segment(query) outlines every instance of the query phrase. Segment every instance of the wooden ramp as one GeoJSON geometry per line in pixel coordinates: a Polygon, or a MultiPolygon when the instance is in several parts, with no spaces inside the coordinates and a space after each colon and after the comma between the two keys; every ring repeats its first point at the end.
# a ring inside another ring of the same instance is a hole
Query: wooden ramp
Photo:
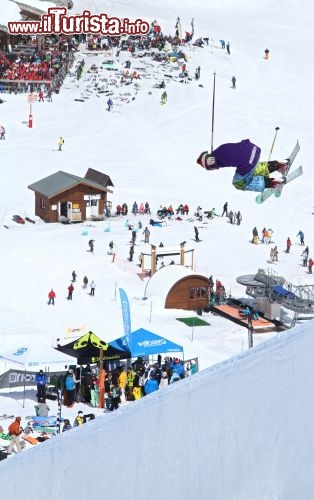
{"type": "MultiPolygon", "coordinates": [[[[241,312],[243,309],[243,303],[241,306],[233,302],[229,302],[221,305],[211,305],[210,309],[212,312],[222,316],[242,326],[247,328],[248,324],[247,319],[241,312]]],[[[281,325],[280,322],[266,318],[261,314],[259,312],[259,319],[255,320],[252,320],[252,327],[256,333],[264,333],[270,331],[278,330],[281,325]]]]}

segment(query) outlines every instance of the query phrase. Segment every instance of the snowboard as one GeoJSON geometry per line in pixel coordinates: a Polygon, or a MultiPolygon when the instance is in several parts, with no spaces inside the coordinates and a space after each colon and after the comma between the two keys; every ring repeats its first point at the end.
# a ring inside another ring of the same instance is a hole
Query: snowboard
{"type": "Polygon", "coordinates": [[[39,443],[39,441],[35,438],[31,436],[26,434],[22,434],[22,436],[21,437],[26,441],[33,445],[35,445],[39,443]]]}
{"type": "Polygon", "coordinates": [[[283,180],[282,184],[272,188],[267,188],[261,193],[256,197],[256,201],[259,205],[268,199],[273,193],[278,198],[281,194],[282,190],[285,185],[286,184],[294,179],[303,173],[302,167],[300,167],[290,175],[289,172],[297,155],[300,150],[300,146],[298,140],[295,146],[287,160],[288,160],[285,172],[282,174],[283,180]]]}

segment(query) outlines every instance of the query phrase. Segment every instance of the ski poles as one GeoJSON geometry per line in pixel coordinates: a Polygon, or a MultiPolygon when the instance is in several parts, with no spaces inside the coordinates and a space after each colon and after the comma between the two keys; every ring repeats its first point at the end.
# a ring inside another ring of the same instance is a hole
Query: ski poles
{"type": "Polygon", "coordinates": [[[211,154],[213,150],[213,145],[214,127],[214,123],[215,105],[215,81],[216,73],[214,72],[213,88],[212,105],[212,120],[211,137],[211,154]]]}
{"type": "Polygon", "coordinates": [[[269,156],[267,162],[267,167],[270,161],[271,157],[273,151],[277,136],[279,128],[280,127],[276,127],[275,129],[275,133],[272,144],[270,150],[269,156]]]}

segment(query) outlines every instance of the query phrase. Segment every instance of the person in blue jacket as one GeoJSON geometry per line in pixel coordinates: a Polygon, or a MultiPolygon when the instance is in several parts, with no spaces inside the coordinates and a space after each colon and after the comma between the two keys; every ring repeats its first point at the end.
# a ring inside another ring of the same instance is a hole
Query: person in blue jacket
{"type": "Polygon", "coordinates": [[[299,235],[300,239],[300,244],[303,245],[304,245],[304,235],[303,231],[299,230],[298,234],[296,236],[298,237],[299,235]]]}
{"type": "Polygon", "coordinates": [[[180,377],[181,379],[184,378],[185,378],[185,372],[183,364],[179,362],[179,361],[176,357],[174,361],[171,365],[171,366],[173,373],[177,373],[180,377]]]}
{"type": "Polygon", "coordinates": [[[41,399],[45,399],[46,395],[46,390],[47,378],[45,374],[42,369],[35,375],[35,381],[37,385],[37,395],[38,403],[39,403],[41,399]]]}
{"type": "Polygon", "coordinates": [[[158,383],[156,379],[154,379],[154,375],[152,374],[151,374],[145,384],[145,393],[146,395],[150,394],[155,391],[159,389],[158,383]]]}

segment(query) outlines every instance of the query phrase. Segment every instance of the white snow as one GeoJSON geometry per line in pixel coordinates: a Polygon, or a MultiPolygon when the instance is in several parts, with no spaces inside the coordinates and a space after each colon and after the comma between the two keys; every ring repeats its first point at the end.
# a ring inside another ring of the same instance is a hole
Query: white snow
{"type": "MultiPolygon", "coordinates": [[[[209,36],[213,45],[188,50],[188,69],[192,72],[201,65],[201,78],[186,85],[174,81],[167,85],[168,103],[160,107],[160,90],[151,87],[164,76],[160,65],[151,66],[152,79],[142,80],[139,94],[129,85],[134,102],[114,101],[113,113],[106,113],[106,98],[96,96],[85,70],[79,85],[70,76],[52,102],[33,104],[34,129],[27,128],[29,107],[26,96],[3,95],[0,120],[7,130],[7,139],[0,142],[1,187],[0,208],[1,261],[0,270],[1,353],[39,334],[50,345],[59,337],[65,342],[66,329],[84,326],[108,342],[123,334],[120,303],[116,296],[117,287],[125,288],[130,300],[133,330],[144,327],[183,346],[185,359],[199,355],[201,372],[163,391],[123,407],[109,415],[96,410],[97,420],[0,463],[6,477],[6,497],[12,499],[96,498],[101,493],[114,500],[120,498],[156,499],[166,495],[176,499],[311,499],[314,483],[312,471],[313,441],[313,325],[312,321],[280,335],[273,333],[254,334],[254,349],[247,351],[247,330],[220,317],[204,316],[211,326],[195,328],[192,342],[191,329],[174,318],[190,315],[189,311],[164,310],[158,297],[143,301],[147,278],[141,281],[136,263],[145,243],[136,246],[133,264],[128,262],[130,234],[121,218],[110,219],[110,232],[104,232],[106,222],[91,223],[86,237],[81,234],[85,226],[37,223],[20,226],[11,221],[13,214],[34,218],[34,195],[26,186],[60,170],[83,177],[90,166],[109,175],[114,184],[113,205],[149,201],[154,219],[160,205],[190,204],[192,216],[198,205],[221,214],[226,200],[231,210],[241,210],[244,219],[240,227],[230,225],[225,218],[218,217],[206,224],[197,223],[202,242],[195,244],[196,272],[221,280],[234,297],[245,298],[245,288],[236,283],[236,277],[268,268],[270,245],[251,245],[252,228],[272,227],[280,261],[272,266],[277,273],[295,284],[313,284],[312,276],[302,267],[298,231],[303,230],[311,253],[314,249],[311,163],[312,159],[313,100],[311,84],[314,74],[311,58],[314,4],[298,0],[258,2],[198,0],[190,5],[178,1],[134,4],[122,1],[106,3],[106,12],[113,16],[159,20],[164,31],[173,34],[177,16],[181,16],[183,30],[190,30],[190,19],[195,18],[195,36],[209,36]],[[195,163],[200,152],[210,148],[212,82],[216,72],[216,105],[214,145],[249,138],[262,148],[262,158],[268,159],[276,125],[280,127],[272,158],[285,159],[299,138],[301,150],[294,165],[303,164],[304,175],[285,187],[280,199],[271,198],[260,207],[254,202],[255,194],[236,191],[231,184],[233,170],[206,172],[195,163]],[[95,297],[91,297],[80,287],[85,274],[97,284],[95,297]],[[73,269],[78,275],[72,302],[65,300],[73,269]],[[47,294],[53,286],[57,294],[56,305],[47,307],[47,294]],[[110,239],[115,241],[117,256],[115,264],[107,253],[110,239]],[[231,56],[218,47],[221,38],[230,41],[231,56]],[[64,152],[54,152],[60,134],[65,138],[64,152]],[[95,256],[87,252],[89,238],[95,239],[95,256]],[[287,236],[293,240],[291,254],[284,253],[287,236]],[[85,103],[73,101],[91,90],[85,103]],[[231,76],[237,77],[237,90],[231,90],[231,76]],[[266,46],[270,50],[268,62],[263,57],[266,46]]],[[[194,224],[194,222],[171,220],[165,228],[150,227],[151,243],[175,246],[185,240],[194,245],[194,224]]],[[[24,409],[22,392],[5,393],[0,396],[0,414],[25,416],[34,413],[35,390],[27,391],[24,409]]],[[[75,1],[73,13],[88,9],[93,13],[104,12],[103,1],[75,1]]],[[[107,59],[104,55],[76,55],[77,61],[85,57],[86,69],[107,59]]],[[[82,403],[62,414],[73,420],[78,410],[91,411],[82,403]]],[[[136,217],[129,213],[130,222],[148,224],[150,216],[136,217]]],[[[128,56],[122,52],[117,64],[120,69],[128,56]]],[[[142,66],[139,58],[131,66],[142,66]]],[[[4,428],[12,421],[3,420],[4,428]]]]}

